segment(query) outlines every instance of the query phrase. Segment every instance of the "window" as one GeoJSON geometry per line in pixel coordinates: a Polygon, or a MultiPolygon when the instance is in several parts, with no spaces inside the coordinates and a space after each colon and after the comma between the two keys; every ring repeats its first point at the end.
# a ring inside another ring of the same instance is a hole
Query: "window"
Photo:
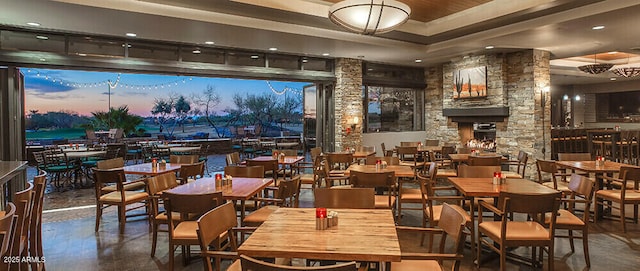
{"type": "Polygon", "coordinates": [[[405,131],[418,131],[424,129],[424,123],[423,119],[424,113],[424,100],[423,91],[418,89],[394,87],[366,86],[364,89],[364,96],[366,116],[366,132],[375,132],[390,131],[394,132],[405,131]]]}

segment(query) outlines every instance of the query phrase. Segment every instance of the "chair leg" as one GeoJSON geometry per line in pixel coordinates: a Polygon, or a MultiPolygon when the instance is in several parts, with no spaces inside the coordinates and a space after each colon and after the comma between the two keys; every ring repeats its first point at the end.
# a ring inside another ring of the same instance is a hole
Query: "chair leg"
{"type": "Polygon", "coordinates": [[[119,226],[119,230],[120,234],[124,234],[124,230],[126,221],[126,214],[125,216],[126,208],[123,206],[118,206],[118,214],[119,226]]]}
{"type": "Polygon", "coordinates": [[[554,248],[553,243],[549,246],[548,251],[548,270],[555,270],[554,267],[554,248]]]}
{"type": "Polygon", "coordinates": [[[582,231],[583,237],[582,235],[583,243],[583,248],[585,260],[587,267],[591,267],[590,262],[589,250],[588,245],[588,227],[585,226],[583,230],[582,231]]]}
{"type": "Polygon", "coordinates": [[[154,223],[152,223],[152,244],[151,253],[151,257],[154,257],[155,255],[156,248],[157,242],[157,238],[158,224],[154,223]]]}
{"type": "Polygon", "coordinates": [[[574,253],[575,253],[574,240],[573,232],[572,230],[568,230],[569,241],[570,243],[571,252],[574,253]]]}
{"type": "Polygon", "coordinates": [[[625,221],[626,223],[625,210],[625,205],[624,203],[620,203],[620,220],[622,224],[622,229],[623,233],[626,233],[626,226],[625,221]]]}
{"type": "MultiPolygon", "coordinates": [[[[502,246],[500,248],[500,271],[506,271],[506,256],[507,250],[506,252],[506,247],[502,246]]],[[[551,269],[550,269],[548,270],[553,270],[551,269]]]]}
{"type": "Polygon", "coordinates": [[[100,204],[99,203],[96,207],[96,217],[95,228],[95,232],[98,232],[100,223],[100,221],[102,213],[102,205],[100,204]]]}
{"type": "Polygon", "coordinates": [[[173,243],[169,242],[169,270],[174,270],[174,264],[175,258],[174,260],[175,254],[174,256],[175,250],[174,252],[175,247],[174,247],[173,243]]]}

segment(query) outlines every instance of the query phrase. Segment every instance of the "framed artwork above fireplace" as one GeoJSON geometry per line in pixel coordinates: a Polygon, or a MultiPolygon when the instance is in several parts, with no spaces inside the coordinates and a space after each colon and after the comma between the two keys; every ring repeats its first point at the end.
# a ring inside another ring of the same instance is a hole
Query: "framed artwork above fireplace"
{"type": "Polygon", "coordinates": [[[453,72],[453,98],[456,99],[463,98],[487,97],[487,70],[485,65],[480,67],[476,67],[457,70],[453,72]]]}

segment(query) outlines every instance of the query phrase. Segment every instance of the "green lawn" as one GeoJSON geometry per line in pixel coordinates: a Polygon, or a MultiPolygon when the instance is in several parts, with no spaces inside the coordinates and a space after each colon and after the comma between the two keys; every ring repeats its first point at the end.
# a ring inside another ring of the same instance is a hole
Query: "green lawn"
{"type": "Polygon", "coordinates": [[[45,139],[61,138],[68,139],[79,139],[83,136],[85,136],[85,128],[70,128],[66,129],[45,130],[33,131],[26,131],[26,140],[45,139]]]}

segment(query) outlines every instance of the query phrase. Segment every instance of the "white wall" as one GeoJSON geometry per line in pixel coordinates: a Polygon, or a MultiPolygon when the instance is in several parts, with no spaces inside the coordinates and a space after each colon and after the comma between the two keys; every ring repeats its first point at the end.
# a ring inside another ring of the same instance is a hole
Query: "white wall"
{"type": "Polygon", "coordinates": [[[391,132],[369,133],[363,133],[362,146],[375,146],[376,150],[376,156],[383,156],[381,148],[381,143],[385,144],[386,149],[392,149],[396,146],[400,146],[400,142],[407,141],[419,141],[424,143],[426,134],[425,131],[412,131],[408,132],[391,132]]]}

